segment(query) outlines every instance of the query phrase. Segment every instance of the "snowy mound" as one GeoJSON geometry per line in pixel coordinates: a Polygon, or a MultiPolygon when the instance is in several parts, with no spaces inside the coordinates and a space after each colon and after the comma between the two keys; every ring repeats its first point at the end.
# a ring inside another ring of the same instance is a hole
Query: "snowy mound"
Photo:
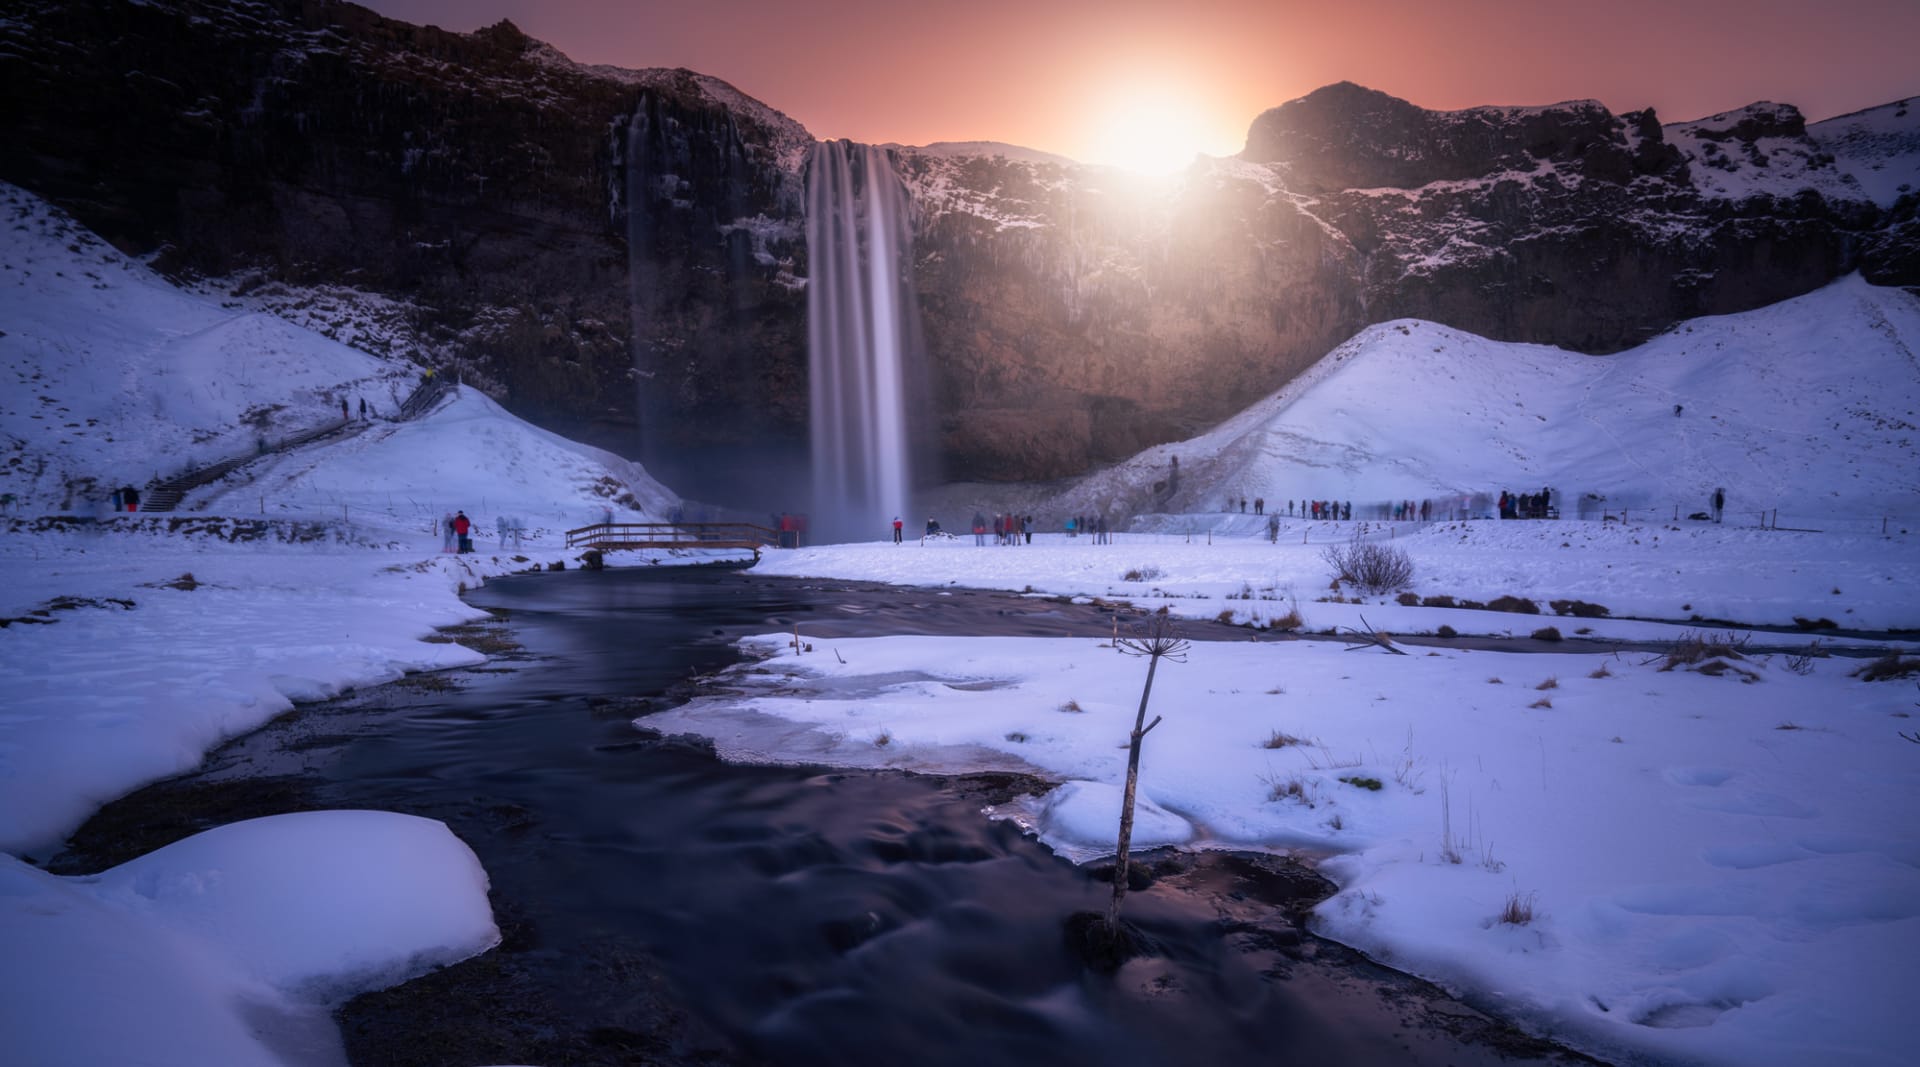
{"type": "Polygon", "coordinates": [[[1877,517],[1920,513],[1920,305],[1908,292],[1871,286],[1854,276],[1802,297],[1751,312],[1690,321],[1637,348],[1609,356],[1586,356],[1547,346],[1496,342],[1428,322],[1405,320],[1371,327],[1330,353],[1297,380],[1205,435],[1153,449],[1082,482],[1067,498],[1094,507],[1123,500],[1132,513],[1219,511],[1228,498],[1335,499],[1362,502],[1555,489],[1569,518],[1583,499],[1598,508],[1653,508],[1684,515],[1704,509],[1714,488],[1725,488],[1730,508],[1803,516],[1877,517]],[[1183,463],[1177,484],[1167,481],[1175,457],[1183,463]]]}
{"type": "Polygon", "coordinates": [[[214,487],[191,499],[190,508],[218,513],[265,511],[349,516],[426,529],[443,513],[461,509],[489,532],[504,518],[540,535],[601,521],[606,507],[625,519],[665,518],[678,500],[639,465],[600,449],[574,442],[520,421],[478,391],[461,388],[452,399],[417,421],[374,427],[328,447],[264,460],[249,478],[214,487]]]}
{"type": "Polygon", "coordinates": [[[280,815],[215,828],[89,878],[59,878],[0,855],[0,941],[8,946],[9,965],[0,971],[0,1027],[21,1062],[279,1064],[332,1044],[334,1056],[314,1055],[305,1062],[343,1061],[326,1008],[360,992],[389,986],[486,950],[499,941],[487,896],[488,878],[471,851],[440,822],[367,810],[280,815]]]}

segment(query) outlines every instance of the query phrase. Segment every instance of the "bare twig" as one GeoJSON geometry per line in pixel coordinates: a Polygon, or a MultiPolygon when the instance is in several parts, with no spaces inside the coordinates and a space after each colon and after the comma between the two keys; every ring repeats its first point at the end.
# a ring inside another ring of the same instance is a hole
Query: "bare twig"
{"type": "Polygon", "coordinates": [[[1116,639],[1115,647],[1124,654],[1149,657],[1149,669],[1144,685],[1134,727],[1129,736],[1129,754],[1117,843],[1112,895],[1106,917],[1106,929],[1116,935],[1119,930],[1119,914],[1127,887],[1130,842],[1132,830],[1142,740],[1148,732],[1160,723],[1162,717],[1157,715],[1151,723],[1146,723],[1145,718],[1157,664],[1164,658],[1183,663],[1190,645],[1167,614],[1158,614],[1145,627],[1136,627],[1132,636],[1116,639]]]}
{"type": "Polygon", "coordinates": [[[1364,633],[1348,627],[1348,651],[1370,647],[1379,647],[1392,654],[1407,655],[1408,653],[1392,644],[1391,635],[1375,631],[1362,614],[1360,618],[1365,629],[1364,633]]]}

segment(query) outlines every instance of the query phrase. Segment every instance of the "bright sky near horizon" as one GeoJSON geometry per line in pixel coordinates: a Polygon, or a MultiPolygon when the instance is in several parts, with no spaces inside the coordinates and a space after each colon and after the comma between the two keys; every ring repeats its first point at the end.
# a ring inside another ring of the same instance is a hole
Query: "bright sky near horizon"
{"type": "Polygon", "coordinates": [[[1654,106],[1664,122],[1698,118],[1764,99],[1797,105],[1812,121],[1920,94],[1912,43],[1920,40],[1920,2],[1907,0],[1637,0],[1576,4],[1558,0],[1457,0],[1446,5],[1396,0],[1187,0],[967,0],[790,2],[786,0],[720,0],[699,4],[597,0],[364,0],[387,16],[466,33],[504,18],[582,63],[631,67],[685,67],[720,78],[801,122],[815,136],[872,142],[1001,141],[1095,162],[1162,171],[1185,165],[1195,151],[1221,156],[1239,151],[1255,115],[1326,84],[1349,80],[1436,110],[1597,98],[1615,112],[1654,106]]]}

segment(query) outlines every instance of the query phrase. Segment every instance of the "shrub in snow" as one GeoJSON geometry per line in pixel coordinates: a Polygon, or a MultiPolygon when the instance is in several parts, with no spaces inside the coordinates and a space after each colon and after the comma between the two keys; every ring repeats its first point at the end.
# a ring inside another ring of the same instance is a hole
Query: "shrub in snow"
{"type": "Polygon", "coordinates": [[[1337,581],[1345,582],[1370,592],[1384,592],[1400,589],[1411,583],[1415,567],[1406,552],[1394,546],[1356,539],[1345,545],[1329,546],[1322,554],[1322,559],[1330,566],[1337,581]]]}

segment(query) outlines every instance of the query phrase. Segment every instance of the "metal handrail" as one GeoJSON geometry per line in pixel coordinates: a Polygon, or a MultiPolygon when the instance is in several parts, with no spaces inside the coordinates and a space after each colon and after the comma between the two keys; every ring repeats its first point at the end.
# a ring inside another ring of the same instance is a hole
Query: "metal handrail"
{"type": "Polygon", "coordinates": [[[765,526],[744,522],[722,522],[684,523],[599,523],[566,531],[567,547],[778,547],[778,532],[765,526]]]}

